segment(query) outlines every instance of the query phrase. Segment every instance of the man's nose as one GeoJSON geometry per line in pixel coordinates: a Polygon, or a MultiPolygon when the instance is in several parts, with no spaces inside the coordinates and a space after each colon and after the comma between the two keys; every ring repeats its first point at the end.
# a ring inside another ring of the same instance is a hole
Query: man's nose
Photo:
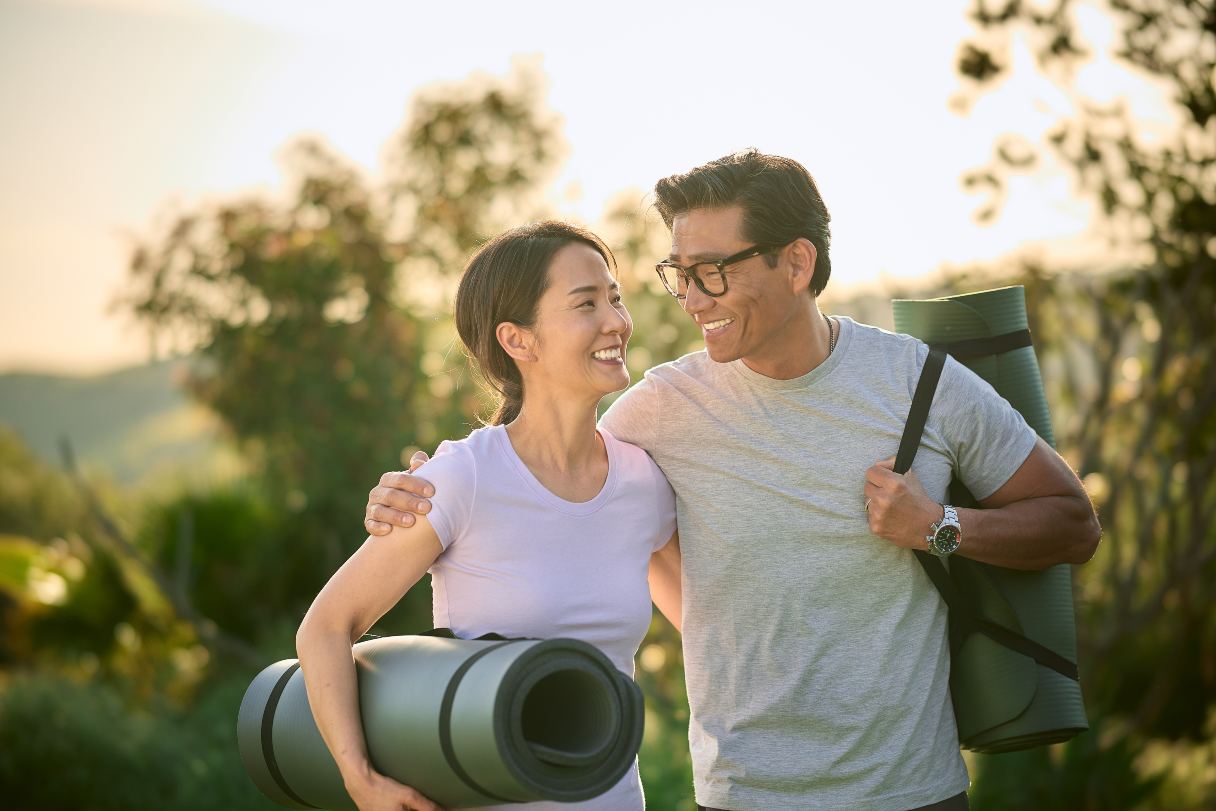
{"type": "Polygon", "coordinates": [[[685,297],[681,303],[686,312],[691,316],[705,311],[712,306],[712,298],[701,291],[699,287],[694,283],[690,283],[687,287],[685,297]]]}

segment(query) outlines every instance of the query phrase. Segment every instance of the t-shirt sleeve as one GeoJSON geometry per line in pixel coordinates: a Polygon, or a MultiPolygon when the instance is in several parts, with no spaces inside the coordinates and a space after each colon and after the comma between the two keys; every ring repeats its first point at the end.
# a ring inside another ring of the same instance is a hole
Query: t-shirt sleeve
{"type": "Polygon", "coordinates": [[[959,478],[977,500],[987,498],[1007,482],[1026,460],[1036,443],[1037,436],[1023,417],[987,382],[952,357],[947,357],[930,416],[948,445],[959,478]]]}
{"type": "Polygon", "coordinates": [[[600,419],[599,424],[618,439],[646,450],[651,449],[660,426],[658,387],[662,384],[648,372],[643,379],[624,392],[609,408],[600,419]]]}
{"type": "Polygon", "coordinates": [[[427,517],[435,531],[442,546],[445,550],[466,531],[471,515],[477,487],[477,471],[474,456],[471,450],[463,444],[444,441],[438,448],[434,456],[416,471],[417,475],[432,483],[435,494],[429,499],[432,507],[427,517]]]}

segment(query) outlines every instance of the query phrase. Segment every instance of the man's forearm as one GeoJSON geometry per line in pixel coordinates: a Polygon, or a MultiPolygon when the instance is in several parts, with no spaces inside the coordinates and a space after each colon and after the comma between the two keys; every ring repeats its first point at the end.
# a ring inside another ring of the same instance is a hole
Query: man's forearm
{"type": "Polygon", "coordinates": [[[1040,570],[1061,563],[1081,564],[1089,560],[1098,543],[1100,528],[1088,499],[1075,496],[1044,496],[1018,501],[998,508],[984,509],[957,509],[962,529],[962,543],[955,554],[986,563],[1011,569],[1040,570]]]}

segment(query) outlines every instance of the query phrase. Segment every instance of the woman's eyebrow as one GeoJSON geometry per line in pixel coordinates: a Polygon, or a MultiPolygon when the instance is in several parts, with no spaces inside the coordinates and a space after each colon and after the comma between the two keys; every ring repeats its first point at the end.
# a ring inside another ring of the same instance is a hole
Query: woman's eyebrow
{"type": "MultiPolygon", "coordinates": [[[[601,288],[597,285],[589,285],[572,289],[568,292],[568,296],[598,292],[601,288]]],[[[608,287],[609,290],[618,290],[620,287],[619,282],[613,281],[608,287]]]]}

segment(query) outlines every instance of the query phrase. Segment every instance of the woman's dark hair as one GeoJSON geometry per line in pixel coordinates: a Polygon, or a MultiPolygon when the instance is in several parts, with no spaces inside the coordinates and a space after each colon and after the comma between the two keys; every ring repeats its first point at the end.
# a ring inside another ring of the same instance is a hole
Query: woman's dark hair
{"type": "Polygon", "coordinates": [[[750,149],[720,158],[681,174],[662,179],[655,185],[656,207],[669,230],[675,216],[699,208],[717,208],[737,205],[743,208],[742,237],[750,242],[763,245],[784,245],[804,236],[815,246],[818,255],[809,289],[818,296],[826,286],[831,270],[829,254],[830,236],[830,215],[811,175],[802,165],[793,160],[750,149]]]}
{"type": "Polygon", "coordinates": [[[518,366],[497,341],[496,327],[505,321],[529,328],[535,323],[539,301],[549,285],[549,266],[555,254],[568,244],[582,243],[597,251],[611,268],[616,267],[612,253],[599,237],[587,230],[565,222],[543,221],[519,227],[500,234],[483,245],[470,260],[461,279],[455,299],[455,320],[458,334],[485,381],[503,399],[489,423],[493,425],[505,424],[517,418],[523,403],[523,383],[518,366]]]}

